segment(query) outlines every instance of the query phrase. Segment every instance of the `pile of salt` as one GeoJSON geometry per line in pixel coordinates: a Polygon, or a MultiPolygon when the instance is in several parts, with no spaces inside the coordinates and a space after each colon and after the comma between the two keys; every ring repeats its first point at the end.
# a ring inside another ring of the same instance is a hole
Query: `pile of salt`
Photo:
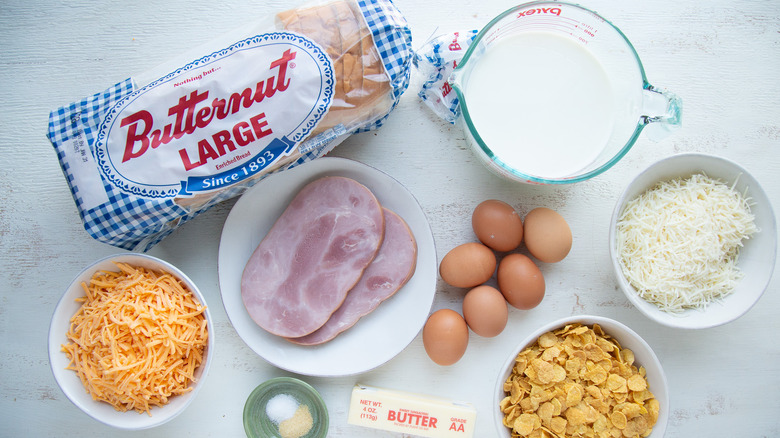
{"type": "Polygon", "coordinates": [[[299,405],[298,401],[292,396],[288,394],[278,394],[271,398],[266,405],[266,414],[271,421],[278,426],[283,421],[293,417],[299,405]]]}

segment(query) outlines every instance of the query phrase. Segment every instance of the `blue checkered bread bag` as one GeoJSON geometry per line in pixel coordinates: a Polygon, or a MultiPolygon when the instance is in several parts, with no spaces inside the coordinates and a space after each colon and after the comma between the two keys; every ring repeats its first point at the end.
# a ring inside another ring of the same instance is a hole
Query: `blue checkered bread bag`
{"type": "Polygon", "coordinates": [[[390,0],[336,0],[314,2],[258,20],[250,32],[229,34],[211,43],[204,52],[188,54],[153,70],[126,79],[98,93],[50,112],[48,133],[88,234],[97,240],[126,250],[147,251],[184,223],[217,204],[238,195],[267,176],[323,156],[351,134],[381,128],[408,86],[412,61],[411,32],[404,17],[390,0]]]}

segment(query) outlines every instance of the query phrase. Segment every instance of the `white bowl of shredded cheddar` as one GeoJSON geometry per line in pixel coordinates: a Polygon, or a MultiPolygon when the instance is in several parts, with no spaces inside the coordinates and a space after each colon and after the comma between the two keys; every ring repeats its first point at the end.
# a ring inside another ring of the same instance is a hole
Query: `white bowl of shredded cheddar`
{"type": "Polygon", "coordinates": [[[768,286],[774,270],[777,248],[777,226],[771,203],[758,182],[748,171],[728,159],[700,153],[683,153],[660,160],[643,171],[629,184],[616,204],[610,226],[609,248],[618,283],[629,300],[644,315],[665,326],[687,329],[700,329],[718,326],[734,320],[746,313],[760,298],[768,286]]]}
{"type": "Polygon", "coordinates": [[[213,348],[212,322],[210,312],[197,286],[179,269],[160,259],[144,254],[127,253],[105,257],[91,264],[75,277],[56,306],[50,327],[48,344],[50,364],[57,383],[71,402],[91,417],[103,423],[120,429],[137,430],[158,426],[176,417],[190,404],[201,386],[210,365],[213,348]]]}
{"type": "Polygon", "coordinates": [[[634,331],[618,321],[600,316],[580,315],[560,319],[547,323],[528,335],[507,358],[496,381],[493,416],[499,438],[515,436],[553,436],[566,437],[589,436],[620,436],[663,437],[669,417],[670,405],[667,380],[659,360],[649,345],[634,331]]]}

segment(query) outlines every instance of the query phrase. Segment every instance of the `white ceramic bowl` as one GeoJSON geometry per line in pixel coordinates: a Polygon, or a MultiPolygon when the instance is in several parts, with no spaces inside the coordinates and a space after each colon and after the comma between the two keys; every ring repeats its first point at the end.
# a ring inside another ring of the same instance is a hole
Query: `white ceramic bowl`
{"type": "Polygon", "coordinates": [[[576,323],[591,326],[595,323],[600,325],[606,333],[618,341],[622,348],[629,349],[634,353],[636,366],[645,366],[648,388],[658,401],[660,407],[658,419],[649,438],[663,437],[669,419],[670,405],[668,385],[665,374],[659,360],[651,348],[637,333],[618,321],[604,317],[589,315],[580,315],[563,318],[546,324],[527,336],[507,358],[496,381],[494,392],[493,418],[499,438],[510,438],[510,429],[503,425],[503,414],[498,406],[505,396],[503,389],[503,384],[509,376],[514,365],[515,359],[520,352],[537,341],[540,336],[546,332],[556,330],[569,324],[576,323]]]}
{"type": "Polygon", "coordinates": [[[206,306],[205,315],[209,330],[208,342],[203,361],[195,374],[197,380],[192,391],[171,398],[165,406],[150,408],[151,415],[134,411],[120,412],[107,403],[93,400],[74,371],[65,369],[69,364],[68,358],[61,350],[61,345],[68,342],[66,336],[71,318],[82,305],[74,300],[84,295],[81,283],[89,280],[97,270],[118,271],[113,261],[169,272],[183,281],[201,304],[207,305],[203,296],[195,284],[179,269],[167,262],[145,254],[128,253],[109,256],[92,263],[79,273],[65,291],[55,309],[49,330],[48,348],[50,365],[56,381],[69,400],[88,415],[101,423],[121,429],[136,430],[151,428],[165,423],[180,414],[192,401],[202,385],[210,366],[214,344],[214,333],[210,310],[206,306]]]}
{"type": "Polygon", "coordinates": [[[767,288],[774,270],[777,248],[777,226],[770,200],[756,179],[746,170],[734,162],[720,157],[698,153],[684,153],[665,158],[655,163],[639,174],[627,187],[617,202],[611,220],[609,234],[609,248],[613,266],[620,287],[635,307],[649,318],[665,326],[688,329],[700,329],[718,326],[734,320],[746,313],[759,299],[767,288]],[[623,274],[616,248],[616,223],[625,204],[659,182],[681,177],[685,178],[697,173],[702,173],[731,185],[736,182],[735,189],[751,198],[751,211],[755,217],[755,224],[760,230],[744,243],[739,255],[737,265],[744,275],[733,292],[721,300],[711,303],[704,309],[692,309],[676,314],[665,312],[641,298],[623,274]]]}

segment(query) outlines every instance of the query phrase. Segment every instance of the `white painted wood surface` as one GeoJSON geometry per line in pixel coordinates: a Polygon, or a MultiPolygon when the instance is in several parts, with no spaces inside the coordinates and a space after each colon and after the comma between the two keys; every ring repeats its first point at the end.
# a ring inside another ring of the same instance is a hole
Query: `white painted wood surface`
{"type": "MultiPolygon", "coordinates": [[[[471,239],[470,210],[483,199],[498,198],[513,204],[522,214],[539,205],[556,209],[566,217],[574,231],[574,249],[564,262],[542,267],[548,286],[547,298],[533,311],[512,310],[508,327],[498,338],[482,339],[472,333],[466,357],[452,367],[438,367],[426,357],[420,337],[388,364],[361,375],[338,378],[303,378],[322,392],[331,413],[330,437],[389,437],[395,434],[348,426],[345,418],[351,388],[355,382],[437,395],[473,403],[478,409],[477,438],[494,437],[492,393],[499,366],[518,341],[543,322],[569,315],[588,313],[615,318],[642,334],[664,364],[672,396],[668,437],[771,437],[780,435],[777,394],[780,389],[780,317],[780,280],[776,277],[757,306],[739,320],[722,327],[698,331],[671,330],[651,322],[633,308],[618,289],[608,260],[607,229],[614,203],[626,183],[645,166],[672,153],[691,151],[712,153],[736,160],[761,180],[776,209],[780,206],[780,3],[773,0],[689,2],[665,0],[652,2],[592,0],[585,2],[625,31],[641,56],[650,82],[682,96],[684,127],[657,144],[642,136],[628,156],[609,172],[590,181],[567,187],[530,187],[502,181],[485,171],[471,154],[460,131],[438,119],[415,95],[420,83],[417,77],[382,130],[353,136],[331,154],[365,162],[395,177],[415,194],[431,223],[439,259],[455,245],[471,239]]],[[[94,241],[85,233],[52,148],[45,136],[49,110],[104,89],[132,74],[138,73],[248,20],[297,3],[291,0],[214,2],[199,0],[156,2],[59,2],[8,0],[0,3],[0,360],[0,435],[11,437],[191,436],[242,437],[242,406],[252,387],[271,377],[285,374],[251,352],[233,330],[220,303],[217,275],[217,251],[221,228],[233,202],[226,202],[183,227],[150,252],[178,266],[199,284],[213,310],[218,344],[210,374],[196,400],[181,416],[160,428],[134,433],[115,431],[92,420],[68,402],[50,373],[45,342],[51,313],[65,287],[86,263],[119,250],[94,241]]],[[[515,2],[462,0],[396,0],[413,30],[415,48],[439,33],[479,28],[515,2]]],[[[433,309],[449,307],[459,311],[463,292],[439,283],[433,309]]]]}

